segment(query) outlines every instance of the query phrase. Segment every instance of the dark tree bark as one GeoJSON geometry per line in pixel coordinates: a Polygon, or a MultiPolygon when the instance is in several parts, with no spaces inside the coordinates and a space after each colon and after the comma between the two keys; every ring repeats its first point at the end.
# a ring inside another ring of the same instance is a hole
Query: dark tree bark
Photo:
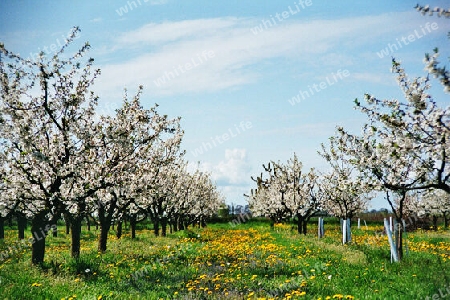
{"type": "Polygon", "coordinates": [[[1,217],[0,218],[0,239],[4,239],[4,228],[5,218],[1,217]]]}
{"type": "Polygon", "coordinates": [[[208,227],[207,226],[206,222],[204,218],[204,217],[201,217],[200,220],[200,224],[202,228],[208,227]]]}
{"type": "Polygon", "coordinates": [[[56,217],[53,221],[52,228],[52,235],[53,237],[57,237],[58,235],[57,223],[58,219],[56,217]]]}
{"type": "Polygon", "coordinates": [[[34,241],[32,244],[32,264],[37,265],[43,263],[44,259],[45,251],[45,242],[46,234],[42,234],[46,223],[45,218],[46,212],[40,212],[34,216],[31,222],[31,230],[34,241]]]}
{"type": "Polygon", "coordinates": [[[107,238],[110,227],[111,226],[106,223],[101,223],[100,226],[100,234],[98,244],[98,251],[101,252],[105,252],[107,249],[107,238]]]}
{"type": "Polygon", "coordinates": [[[88,215],[86,216],[87,230],[90,231],[91,229],[90,216],[88,215]]]}
{"type": "Polygon", "coordinates": [[[54,225],[54,227],[52,229],[52,235],[53,237],[57,237],[58,236],[58,232],[57,225],[56,223],[52,225],[54,225]]]}
{"type": "Polygon", "coordinates": [[[445,212],[443,213],[444,223],[444,228],[447,229],[448,227],[449,215],[445,212]]]}
{"type": "Polygon", "coordinates": [[[77,218],[73,218],[70,223],[71,235],[71,242],[72,240],[71,249],[71,256],[74,258],[79,258],[80,254],[81,238],[81,230],[82,218],[78,217],[77,218]]]}
{"type": "Polygon", "coordinates": [[[434,214],[432,218],[433,224],[433,230],[436,231],[437,231],[438,227],[438,217],[435,215],[434,214]]]}
{"type": "Polygon", "coordinates": [[[18,213],[20,214],[17,214],[18,232],[18,236],[19,240],[23,240],[25,237],[25,229],[27,224],[27,220],[25,216],[25,215],[18,213]]]}
{"type": "Polygon", "coordinates": [[[123,221],[121,220],[119,220],[117,224],[117,227],[116,236],[119,240],[120,239],[122,235],[122,231],[123,221]]]}
{"type": "Polygon", "coordinates": [[[177,218],[176,218],[174,219],[173,219],[171,223],[172,223],[172,226],[173,232],[177,232],[178,230],[177,218]]]}
{"type": "Polygon", "coordinates": [[[65,225],[66,229],[65,232],[67,236],[70,232],[70,225],[71,227],[69,216],[68,214],[64,214],[65,225]]]}
{"type": "Polygon", "coordinates": [[[306,235],[307,233],[307,221],[308,220],[304,219],[303,224],[303,234],[306,235]]]}
{"type": "Polygon", "coordinates": [[[100,233],[98,243],[98,251],[104,253],[107,249],[107,240],[109,231],[111,227],[112,219],[112,212],[110,215],[109,211],[114,209],[114,205],[111,205],[107,213],[103,205],[99,205],[98,208],[98,217],[100,225],[100,233]]]}
{"type": "Polygon", "coordinates": [[[394,230],[396,249],[399,261],[401,261],[403,257],[403,230],[402,219],[400,218],[396,218],[397,226],[395,226],[394,230]]]}
{"type": "Polygon", "coordinates": [[[159,236],[159,220],[157,219],[156,218],[153,222],[154,228],[154,234],[155,236],[159,236]]]}
{"type": "Polygon", "coordinates": [[[136,235],[136,217],[137,216],[134,215],[130,216],[130,222],[131,234],[131,238],[134,239],[135,239],[136,235]]]}
{"type": "Polygon", "coordinates": [[[180,215],[177,220],[178,225],[178,229],[180,230],[184,230],[185,229],[182,218],[180,215]]]}
{"type": "Polygon", "coordinates": [[[305,234],[306,236],[306,221],[304,217],[302,215],[298,214],[297,215],[297,230],[299,234],[305,234]]]}
{"type": "Polygon", "coordinates": [[[161,220],[161,235],[164,237],[166,237],[167,233],[167,219],[166,217],[162,217],[161,220]]]}

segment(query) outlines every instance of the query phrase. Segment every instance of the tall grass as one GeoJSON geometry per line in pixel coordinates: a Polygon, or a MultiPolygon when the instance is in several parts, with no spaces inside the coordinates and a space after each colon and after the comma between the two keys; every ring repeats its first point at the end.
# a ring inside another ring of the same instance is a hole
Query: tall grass
{"type": "MultiPolygon", "coordinates": [[[[399,264],[391,264],[387,244],[382,236],[374,237],[378,227],[370,224],[368,228],[353,229],[354,243],[343,246],[340,242],[339,223],[326,221],[324,238],[318,241],[316,223],[309,224],[309,233],[305,236],[298,235],[291,225],[276,225],[273,231],[265,220],[252,220],[233,227],[228,223],[214,224],[204,228],[192,228],[171,234],[167,238],[155,237],[151,231],[143,227],[138,232],[136,239],[131,239],[127,231],[120,240],[110,233],[107,253],[98,253],[96,239],[99,232],[94,230],[82,232],[81,257],[75,260],[69,256],[70,237],[64,234],[64,227],[59,227],[58,237],[48,237],[45,263],[39,267],[32,266],[30,248],[15,254],[0,264],[0,296],[5,299],[256,299],[325,299],[329,297],[354,299],[422,299],[449,285],[450,263],[450,235],[448,231],[408,233],[409,252],[399,264]]],[[[5,241],[0,241],[1,252],[18,239],[15,231],[7,229],[5,241]]]]}

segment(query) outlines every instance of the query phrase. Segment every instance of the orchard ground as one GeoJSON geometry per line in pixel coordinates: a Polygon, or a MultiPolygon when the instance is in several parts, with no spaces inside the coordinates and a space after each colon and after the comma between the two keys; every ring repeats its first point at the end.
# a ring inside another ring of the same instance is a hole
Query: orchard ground
{"type": "MultiPolygon", "coordinates": [[[[440,228],[436,231],[418,231],[406,234],[405,258],[401,263],[391,263],[387,237],[379,234],[383,229],[381,223],[370,222],[367,227],[352,228],[353,237],[351,245],[342,245],[339,223],[335,218],[325,218],[325,237],[318,241],[315,221],[311,220],[306,237],[298,235],[291,225],[276,224],[272,231],[267,221],[253,220],[233,227],[228,224],[211,224],[204,228],[192,228],[172,234],[165,238],[155,236],[144,224],[137,233],[137,238],[132,240],[126,230],[121,239],[117,239],[112,229],[108,244],[108,250],[103,254],[97,252],[97,231],[83,228],[81,258],[77,260],[71,258],[69,253],[70,237],[64,233],[63,225],[59,226],[58,237],[48,236],[45,263],[40,267],[31,267],[31,248],[22,249],[0,264],[0,294],[2,299],[222,299],[427,299],[438,293],[440,300],[450,296],[446,289],[450,284],[450,231],[440,228]]],[[[7,229],[5,240],[0,241],[0,251],[17,242],[17,229],[7,229]]]]}

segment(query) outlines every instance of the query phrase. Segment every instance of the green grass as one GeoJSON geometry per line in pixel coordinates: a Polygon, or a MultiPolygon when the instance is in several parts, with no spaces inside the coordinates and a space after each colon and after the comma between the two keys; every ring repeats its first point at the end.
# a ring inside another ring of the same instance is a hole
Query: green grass
{"type": "MultiPolygon", "coordinates": [[[[206,229],[193,228],[172,234],[165,238],[155,237],[151,231],[144,229],[138,231],[136,239],[132,240],[126,230],[124,236],[118,241],[111,232],[106,253],[97,253],[97,230],[82,231],[82,251],[80,259],[74,259],[69,256],[70,237],[64,234],[64,227],[59,228],[58,237],[48,237],[45,263],[39,267],[31,266],[31,251],[29,247],[15,252],[5,261],[0,263],[0,299],[107,299],[289,299],[316,299],[337,296],[352,296],[356,299],[423,299],[450,285],[450,236],[449,231],[407,233],[410,250],[401,263],[391,264],[389,251],[382,237],[374,243],[364,242],[374,236],[374,228],[353,230],[355,243],[344,246],[340,244],[339,223],[326,223],[326,237],[318,241],[316,234],[317,227],[312,223],[307,236],[300,236],[289,225],[277,226],[271,231],[267,222],[252,221],[232,227],[227,223],[209,225],[206,229]]],[[[7,230],[5,240],[0,241],[0,252],[17,242],[17,231],[7,230]]]]}

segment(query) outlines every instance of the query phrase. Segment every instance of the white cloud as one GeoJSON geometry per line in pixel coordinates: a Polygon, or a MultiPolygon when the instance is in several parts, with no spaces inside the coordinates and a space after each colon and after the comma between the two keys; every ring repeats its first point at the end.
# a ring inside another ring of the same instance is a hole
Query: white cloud
{"type": "Polygon", "coordinates": [[[390,74],[386,72],[386,73],[382,74],[378,74],[366,72],[361,72],[359,73],[352,73],[352,78],[356,79],[356,80],[379,84],[384,85],[395,86],[396,84],[395,77],[392,73],[390,74]]]}
{"type": "Polygon", "coordinates": [[[412,16],[421,18],[414,12],[395,14],[389,14],[332,20],[292,20],[267,29],[256,35],[250,30],[258,25],[261,20],[229,17],[224,18],[204,19],[148,24],[136,30],[124,33],[116,39],[116,51],[129,50],[137,55],[120,64],[110,64],[102,66],[102,74],[97,83],[98,90],[103,92],[103,96],[114,95],[124,87],[136,87],[142,83],[152,95],[172,95],[176,94],[217,91],[231,87],[237,87],[256,82],[262,75],[255,66],[267,60],[277,58],[286,58],[308,65],[320,63],[323,68],[336,66],[337,61],[344,67],[351,64],[358,54],[357,48],[391,36],[399,36],[405,32],[410,32],[415,25],[410,22],[412,16]],[[175,76],[159,86],[154,82],[170,73],[174,74],[176,69],[190,63],[205,51],[214,53],[214,57],[185,72],[178,71],[179,75],[175,76]]]}
{"type": "Polygon", "coordinates": [[[154,44],[158,45],[179,40],[189,40],[200,36],[205,37],[217,34],[219,30],[227,30],[235,25],[238,20],[235,18],[220,18],[218,19],[207,19],[187,20],[175,22],[153,23],[147,24],[138,29],[131,32],[125,33],[118,37],[117,41],[123,46],[139,43],[154,44]]]}
{"type": "Polygon", "coordinates": [[[223,187],[241,185],[246,183],[250,181],[250,165],[248,161],[247,153],[246,149],[225,149],[225,159],[221,161],[217,164],[213,165],[205,163],[200,166],[201,169],[211,172],[212,176],[212,179],[216,181],[218,185],[223,187]]]}

